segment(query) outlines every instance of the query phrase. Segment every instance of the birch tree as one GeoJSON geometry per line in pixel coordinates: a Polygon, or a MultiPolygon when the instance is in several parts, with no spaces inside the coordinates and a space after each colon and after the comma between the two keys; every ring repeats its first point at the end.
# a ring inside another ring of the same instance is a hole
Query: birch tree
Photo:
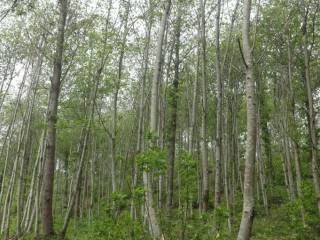
{"type": "Polygon", "coordinates": [[[243,209],[241,221],[237,240],[246,240],[250,239],[251,235],[254,213],[254,176],[256,148],[256,117],[255,94],[255,82],[253,74],[253,62],[252,51],[250,43],[250,22],[251,4],[251,0],[245,0],[243,7],[243,15],[244,17],[242,25],[243,58],[245,66],[246,74],[246,89],[247,111],[247,129],[246,150],[245,163],[244,182],[243,205],[243,209]]]}

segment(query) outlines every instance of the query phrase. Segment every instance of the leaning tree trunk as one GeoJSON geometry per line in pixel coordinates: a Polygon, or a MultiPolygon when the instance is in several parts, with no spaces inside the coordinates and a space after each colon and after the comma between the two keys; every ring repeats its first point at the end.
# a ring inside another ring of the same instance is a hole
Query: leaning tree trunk
{"type": "Polygon", "coordinates": [[[243,209],[241,222],[239,231],[237,240],[246,240],[250,239],[254,215],[254,195],[253,191],[254,179],[254,171],[256,148],[256,125],[255,92],[255,82],[253,76],[253,61],[252,52],[250,44],[250,20],[251,4],[251,0],[244,0],[243,13],[244,18],[242,28],[243,52],[244,63],[246,68],[246,88],[247,110],[247,129],[246,152],[244,182],[243,205],[243,209]]]}
{"type": "MultiPolygon", "coordinates": [[[[22,122],[18,136],[18,140],[15,159],[14,157],[13,165],[6,195],[3,209],[3,213],[1,227],[1,233],[4,233],[4,239],[7,239],[9,236],[11,213],[11,208],[13,200],[13,195],[18,172],[19,170],[19,165],[21,168],[21,159],[23,159],[24,151],[24,147],[29,138],[27,136],[30,129],[31,114],[33,102],[31,102],[32,98],[31,97],[31,93],[32,83],[29,87],[27,94],[28,98],[26,100],[27,104],[22,117],[22,122]]],[[[17,215],[20,219],[21,212],[19,207],[17,207],[17,215]]],[[[20,234],[20,230],[19,228],[17,233],[20,234]]]]}
{"type": "Polygon", "coordinates": [[[13,61],[13,63],[11,63],[11,59],[10,59],[7,66],[5,70],[4,77],[1,84],[0,91],[1,96],[0,97],[0,110],[2,109],[4,101],[5,100],[11,86],[13,80],[16,67],[17,61],[15,58],[13,61]],[[5,83],[6,82],[7,82],[4,92],[3,90],[5,83]],[[6,81],[8,77],[9,77],[8,81],[6,81]],[[11,71],[10,72],[10,73],[7,72],[11,71]],[[10,68],[11,66],[11,70],[10,68]]]}
{"type": "MultiPolygon", "coordinates": [[[[21,220],[22,215],[24,198],[25,188],[26,183],[25,182],[25,176],[27,175],[27,171],[29,162],[32,140],[31,124],[33,119],[33,110],[35,105],[35,101],[37,96],[37,91],[40,77],[42,68],[43,54],[38,57],[35,69],[34,67],[32,77],[31,88],[29,93],[30,95],[32,91],[32,97],[31,102],[28,107],[29,115],[28,123],[26,135],[26,140],[23,149],[23,154],[20,165],[20,169],[18,181],[17,199],[17,213],[16,220],[17,220],[16,224],[17,230],[16,235],[19,237],[21,233],[21,220]]],[[[42,43],[40,40],[40,47],[42,43]]]]}
{"type": "Polygon", "coordinates": [[[55,53],[54,58],[54,62],[53,75],[51,81],[47,114],[47,131],[44,169],[43,180],[43,190],[41,198],[42,204],[42,218],[43,232],[45,236],[54,235],[53,216],[52,210],[53,196],[54,175],[55,163],[56,132],[57,115],[57,111],[60,88],[62,68],[63,54],[64,37],[67,13],[68,0],[59,0],[60,15],[59,19],[55,53]]]}
{"type": "Polygon", "coordinates": [[[1,173],[2,178],[0,180],[0,204],[2,204],[2,202],[5,186],[5,180],[6,178],[9,161],[9,157],[13,140],[14,128],[14,124],[15,124],[18,113],[19,108],[21,101],[22,96],[25,85],[26,80],[29,66],[29,61],[26,66],[22,81],[20,84],[17,96],[15,102],[15,104],[12,116],[8,127],[6,132],[5,141],[8,139],[7,147],[3,144],[0,157],[4,160],[4,165],[3,169],[1,173]],[[6,149],[4,158],[2,158],[3,152],[4,154],[5,147],[7,148],[6,149]]]}

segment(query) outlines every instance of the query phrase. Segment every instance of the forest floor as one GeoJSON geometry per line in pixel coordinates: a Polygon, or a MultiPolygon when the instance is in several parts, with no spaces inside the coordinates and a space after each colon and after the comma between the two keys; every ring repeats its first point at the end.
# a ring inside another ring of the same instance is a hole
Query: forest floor
{"type": "MultiPolygon", "coordinates": [[[[320,225],[316,223],[319,219],[315,216],[309,216],[306,220],[310,225],[303,226],[301,219],[296,217],[296,207],[286,205],[271,209],[268,217],[260,215],[255,217],[254,222],[252,236],[251,240],[320,240],[320,225]]],[[[147,240],[151,239],[140,221],[132,221],[128,212],[124,212],[114,217],[109,214],[96,218],[89,222],[88,218],[79,219],[78,221],[72,220],[67,235],[67,240],[147,240]]],[[[238,227],[240,220],[240,216],[236,219],[236,223],[231,234],[227,229],[227,224],[223,225],[219,234],[213,235],[211,231],[213,221],[212,217],[213,213],[211,212],[201,215],[195,214],[186,221],[183,220],[182,213],[174,210],[170,216],[160,216],[163,231],[165,240],[227,240],[236,239],[238,227]]],[[[62,225],[62,219],[57,219],[55,229],[60,229],[62,225]]],[[[30,235],[23,239],[35,239],[30,235]]]]}

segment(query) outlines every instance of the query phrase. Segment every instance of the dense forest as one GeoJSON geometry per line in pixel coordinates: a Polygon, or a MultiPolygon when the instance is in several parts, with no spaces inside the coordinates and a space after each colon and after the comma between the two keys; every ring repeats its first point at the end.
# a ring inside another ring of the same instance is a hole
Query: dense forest
{"type": "Polygon", "coordinates": [[[320,0],[46,0],[0,0],[0,239],[139,240],[188,240],[235,239],[240,240],[289,239],[312,240],[320,237],[320,0]]]}

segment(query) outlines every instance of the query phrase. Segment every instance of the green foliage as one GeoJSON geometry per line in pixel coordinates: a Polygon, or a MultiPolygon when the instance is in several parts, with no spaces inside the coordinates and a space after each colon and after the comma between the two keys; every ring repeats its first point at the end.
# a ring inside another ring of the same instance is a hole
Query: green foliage
{"type": "Polygon", "coordinates": [[[126,207],[128,204],[129,197],[126,193],[120,192],[115,192],[111,194],[111,199],[113,203],[114,201],[116,209],[117,208],[121,208],[119,209],[126,207]]]}
{"type": "MultiPolygon", "coordinates": [[[[306,226],[303,225],[301,219],[301,211],[300,213],[301,202],[299,201],[284,204],[280,207],[276,209],[272,209],[268,218],[256,218],[254,222],[254,226],[253,237],[252,239],[257,240],[272,239],[284,239],[288,240],[290,239],[301,240],[310,239],[314,240],[319,239],[319,234],[316,229],[312,226],[307,224],[306,226]]],[[[308,219],[310,216],[306,215],[307,222],[309,221],[308,219]]]]}
{"type": "Polygon", "coordinates": [[[224,204],[220,204],[220,206],[213,211],[215,211],[214,215],[215,213],[215,221],[220,222],[218,223],[226,221],[229,216],[230,212],[230,211],[224,204]]]}
{"type": "Polygon", "coordinates": [[[197,189],[197,162],[193,157],[192,155],[186,152],[180,151],[178,154],[179,161],[178,162],[178,170],[179,174],[181,177],[181,186],[182,198],[187,201],[191,200],[195,200],[196,195],[197,189]]]}
{"type": "Polygon", "coordinates": [[[160,219],[162,228],[165,234],[164,237],[171,240],[179,239],[183,239],[182,236],[184,236],[184,239],[197,240],[213,240],[211,232],[213,224],[212,212],[199,214],[196,210],[192,216],[188,216],[186,220],[185,215],[186,214],[185,209],[173,209],[169,215],[161,215],[160,219]]]}
{"type": "Polygon", "coordinates": [[[144,196],[145,192],[144,188],[140,186],[139,186],[135,188],[134,189],[132,194],[134,199],[138,200],[142,200],[144,196]]]}
{"type": "Polygon", "coordinates": [[[95,220],[92,225],[92,231],[89,239],[113,240],[116,239],[122,240],[133,239],[148,239],[148,236],[145,231],[142,225],[138,221],[133,221],[128,213],[124,213],[119,216],[117,220],[115,220],[109,217],[105,217],[101,219],[95,220]]]}
{"type": "Polygon", "coordinates": [[[85,219],[79,220],[76,222],[73,221],[70,225],[70,228],[68,229],[67,240],[89,240],[93,239],[98,240],[116,240],[114,239],[125,240],[145,239],[147,240],[151,239],[145,230],[140,220],[134,221],[132,219],[127,211],[124,211],[117,216],[117,218],[111,215],[107,214],[100,215],[99,217],[96,217],[89,222],[85,219]]]}
{"type": "Polygon", "coordinates": [[[16,2],[19,4],[16,4],[15,11],[16,15],[19,16],[27,14],[28,12],[33,10],[35,8],[35,4],[36,0],[26,0],[28,1],[24,1],[23,3],[19,1],[16,2]]]}
{"type": "Polygon", "coordinates": [[[145,139],[153,143],[154,142],[158,139],[158,134],[156,132],[152,131],[149,129],[148,129],[145,134],[145,139]]]}
{"type": "Polygon", "coordinates": [[[194,159],[192,155],[186,152],[179,152],[178,156],[180,161],[178,163],[178,170],[180,175],[188,182],[189,182],[195,178],[196,176],[197,167],[197,163],[195,159],[194,159]]]}
{"type": "Polygon", "coordinates": [[[166,169],[167,152],[157,147],[152,147],[136,156],[136,161],[138,166],[140,170],[148,172],[152,172],[156,175],[158,176],[164,174],[166,169]]]}

